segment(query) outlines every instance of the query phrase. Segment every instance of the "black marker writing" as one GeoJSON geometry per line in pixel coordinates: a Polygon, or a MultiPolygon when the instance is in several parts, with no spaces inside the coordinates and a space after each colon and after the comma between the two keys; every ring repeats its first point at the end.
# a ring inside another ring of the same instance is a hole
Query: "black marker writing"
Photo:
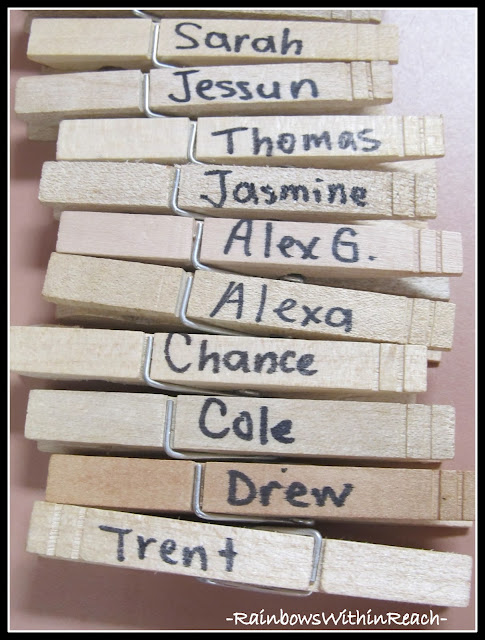
{"type": "MultiPolygon", "coordinates": [[[[306,242],[292,236],[285,235],[276,243],[276,247],[284,258],[300,258],[304,260],[317,260],[320,256],[313,253],[314,249],[321,239],[317,236],[306,242]]],[[[243,242],[243,247],[244,255],[248,257],[252,256],[251,249],[251,243],[253,232],[253,220],[239,220],[234,224],[224,245],[223,252],[226,255],[230,254],[236,242],[243,242]]],[[[273,229],[273,223],[265,223],[264,258],[270,258],[271,254],[271,245],[273,229]]]]}
{"type": "Polygon", "coordinates": [[[215,414],[215,421],[220,423],[220,417],[225,417],[228,411],[226,403],[217,396],[205,399],[199,415],[198,425],[201,432],[207,437],[213,439],[220,439],[229,435],[231,430],[238,439],[248,442],[258,438],[260,445],[267,445],[269,436],[281,444],[292,444],[296,439],[290,435],[293,424],[290,419],[284,419],[269,427],[270,418],[268,406],[262,404],[254,414],[247,410],[240,411],[233,419],[228,421],[230,425],[216,430],[210,424],[210,415],[215,414]]]}
{"type": "Polygon", "coordinates": [[[341,262],[350,263],[357,262],[359,259],[359,252],[357,243],[349,241],[345,241],[341,239],[343,234],[348,234],[352,237],[356,237],[357,233],[352,227],[341,227],[335,234],[332,244],[332,254],[334,258],[341,262]],[[349,247],[351,251],[347,251],[345,256],[341,252],[341,247],[349,247]]]}
{"type": "Polygon", "coordinates": [[[177,44],[175,48],[185,50],[196,49],[204,46],[209,49],[221,49],[229,53],[233,52],[237,53],[251,49],[256,53],[271,53],[275,54],[300,56],[303,49],[303,42],[299,39],[291,40],[290,29],[285,27],[279,35],[270,35],[259,37],[254,37],[248,34],[237,34],[232,37],[224,32],[212,31],[206,33],[200,41],[197,36],[201,36],[202,26],[195,22],[180,22],[175,25],[175,34],[190,44],[177,44]]]}
{"type": "MultiPolygon", "coordinates": [[[[272,480],[263,485],[258,486],[254,480],[247,474],[237,469],[230,469],[227,473],[228,477],[227,494],[227,504],[240,507],[249,505],[256,500],[264,507],[271,506],[275,495],[281,496],[292,506],[299,508],[308,508],[312,504],[307,500],[300,500],[304,496],[313,496],[315,505],[319,507],[324,507],[328,497],[334,506],[340,508],[344,506],[355,485],[345,482],[343,490],[339,493],[331,486],[316,487],[310,488],[303,483],[295,480],[286,486],[277,480],[272,480]]],[[[287,468],[281,468],[281,473],[287,472],[287,468]]]]}
{"type": "MultiPolygon", "coordinates": [[[[205,171],[203,176],[217,176],[217,186],[214,184],[210,195],[200,193],[199,198],[211,204],[213,208],[223,208],[226,202],[247,205],[272,206],[280,202],[305,203],[311,202],[327,204],[345,205],[349,202],[360,208],[366,206],[367,189],[361,186],[347,185],[340,183],[330,183],[319,188],[312,189],[310,185],[286,183],[273,185],[244,181],[238,182],[233,188],[229,188],[227,177],[234,173],[232,170],[217,169],[205,171]]],[[[315,182],[320,184],[324,182],[322,178],[315,178],[315,182]]]]}
{"type": "Polygon", "coordinates": [[[312,369],[315,355],[307,353],[299,355],[294,351],[288,350],[278,353],[274,351],[262,352],[251,354],[245,350],[230,350],[225,352],[211,351],[209,345],[209,340],[205,339],[201,340],[197,353],[191,353],[192,338],[189,334],[181,333],[171,333],[167,335],[164,349],[166,362],[171,370],[177,373],[183,373],[188,370],[191,365],[196,364],[198,371],[206,371],[213,374],[219,374],[223,368],[232,372],[255,373],[265,375],[270,375],[277,372],[290,373],[295,372],[303,376],[312,376],[318,373],[318,369],[312,369]],[[178,360],[186,359],[190,360],[181,367],[174,364],[172,353],[176,351],[178,360]],[[186,348],[181,345],[172,345],[173,341],[180,338],[183,340],[186,348]]]}
{"type": "Polygon", "coordinates": [[[103,531],[117,534],[117,560],[122,563],[125,559],[124,552],[124,536],[132,532],[132,529],[122,529],[105,525],[100,525],[99,528],[103,531]]]}
{"type": "Polygon", "coordinates": [[[306,78],[299,81],[286,81],[274,80],[267,84],[261,83],[254,85],[248,80],[234,81],[230,79],[216,80],[199,76],[204,73],[204,69],[189,69],[173,72],[172,78],[181,80],[181,85],[178,94],[172,92],[167,95],[169,100],[178,104],[190,103],[196,96],[205,101],[212,101],[232,99],[242,101],[272,100],[276,101],[284,99],[298,100],[302,96],[307,100],[309,96],[314,99],[320,97],[316,82],[310,78],[306,78]]]}
{"type": "Polygon", "coordinates": [[[218,551],[218,554],[226,559],[226,563],[225,570],[228,572],[232,572],[234,564],[234,559],[237,553],[234,549],[233,540],[232,538],[225,538],[226,543],[224,549],[218,551]]]}
{"type": "MultiPolygon", "coordinates": [[[[370,153],[378,150],[382,144],[380,140],[368,137],[364,134],[371,133],[374,129],[364,129],[356,132],[344,131],[337,134],[328,131],[307,133],[297,135],[291,132],[284,132],[272,137],[267,133],[261,133],[259,127],[251,127],[251,155],[256,156],[263,155],[271,158],[277,150],[287,155],[298,153],[310,152],[314,149],[321,149],[322,153],[340,150],[350,151],[354,153],[370,153]]],[[[233,155],[236,151],[236,144],[243,140],[248,134],[235,136],[236,133],[241,134],[249,130],[249,127],[234,127],[229,129],[211,132],[211,136],[226,136],[226,154],[233,155]]]]}
{"type": "MultiPolygon", "coordinates": [[[[295,326],[305,327],[311,324],[319,324],[323,323],[332,328],[340,328],[347,333],[352,332],[353,310],[339,306],[334,306],[325,310],[323,306],[309,307],[304,301],[304,296],[302,302],[292,298],[285,298],[275,307],[267,311],[266,321],[271,324],[271,318],[267,315],[273,313],[277,318],[285,323],[295,324],[295,326]]],[[[209,314],[211,318],[219,316],[223,313],[226,319],[230,310],[231,318],[249,320],[254,316],[255,323],[261,323],[266,306],[268,289],[268,285],[264,282],[260,288],[259,303],[256,312],[254,307],[250,306],[254,299],[255,286],[251,288],[251,295],[246,296],[244,282],[230,280],[215,306],[209,314]]]]}
{"type": "MultiPolygon", "coordinates": [[[[169,538],[160,541],[153,537],[146,538],[142,535],[136,535],[136,556],[141,562],[150,557],[157,557],[164,563],[172,566],[181,563],[183,567],[190,567],[195,563],[198,570],[206,572],[209,567],[209,555],[204,545],[199,543],[192,547],[188,546],[181,546],[175,539],[169,538]],[[148,553],[153,549],[153,553],[148,553]]],[[[126,558],[125,552],[130,541],[134,541],[132,537],[126,537],[134,530],[120,528],[107,525],[98,525],[100,530],[109,533],[114,533],[116,537],[116,558],[118,562],[123,562],[126,558]]],[[[233,572],[235,557],[239,554],[235,551],[233,538],[226,538],[224,548],[217,551],[217,556],[225,559],[224,570],[228,572],[233,572]]]]}
{"type": "Polygon", "coordinates": [[[244,245],[244,255],[251,256],[251,253],[249,248],[251,239],[252,231],[252,220],[239,220],[233,227],[230,233],[227,241],[224,247],[223,251],[225,255],[229,254],[235,241],[243,241],[244,245]],[[247,228],[243,235],[238,235],[238,231],[243,227],[247,228]]]}
{"type": "Polygon", "coordinates": [[[243,309],[244,297],[244,287],[243,283],[236,283],[235,281],[231,281],[226,290],[214,309],[210,312],[209,316],[212,317],[216,316],[223,306],[227,304],[237,304],[236,319],[241,319],[243,309]],[[235,298],[230,297],[237,292],[237,297],[235,298]]]}

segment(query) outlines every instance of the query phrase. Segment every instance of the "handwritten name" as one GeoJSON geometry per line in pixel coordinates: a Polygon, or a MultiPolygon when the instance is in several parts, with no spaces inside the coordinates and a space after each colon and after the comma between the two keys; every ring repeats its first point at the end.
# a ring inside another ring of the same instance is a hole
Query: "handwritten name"
{"type": "Polygon", "coordinates": [[[257,415],[253,415],[247,410],[240,411],[237,417],[232,420],[231,426],[225,426],[217,431],[208,424],[208,415],[213,408],[218,416],[226,417],[228,411],[226,403],[219,397],[210,397],[205,400],[199,415],[198,425],[202,434],[212,439],[222,439],[229,435],[231,430],[238,439],[248,442],[258,438],[260,445],[266,445],[271,437],[281,444],[291,444],[295,442],[295,438],[290,435],[293,424],[291,419],[283,419],[270,427],[269,407],[263,404],[257,411],[257,415]]]}
{"type": "Polygon", "coordinates": [[[217,351],[210,351],[208,339],[201,340],[198,354],[190,356],[192,341],[191,335],[183,333],[169,333],[165,341],[164,352],[166,362],[172,371],[182,374],[186,372],[193,366],[199,371],[207,370],[214,374],[218,374],[223,370],[245,373],[272,374],[278,372],[288,374],[296,373],[303,376],[312,376],[319,372],[312,368],[315,359],[313,354],[305,353],[300,355],[292,349],[288,349],[280,353],[274,351],[262,352],[251,354],[246,350],[236,349],[221,353],[217,351]]]}
{"type": "Polygon", "coordinates": [[[279,33],[256,37],[246,33],[231,35],[221,31],[209,31],[205,33],[202,25],[196,22],[181,22],[176,24],[174,30],[176,35],[185,42],[176,45],[176,50],[190,50],[205,47],[209,49],[220,49],[230,53],[247,53],[249,49],[258,54],[270,53],[275,54],[301,56],[303,49],[303,42],[299,39],[291,39],[290,29],[286,27],[279,33]]]}
{"type": "MultiPolygon", "coordinates": [[[[258,185],[254,182],[241,181],[228,193],[227,178],[234,172],[230,170],[218,170],[207,170],[203,175],[218,177],[217,185],[219,192],[216,200],[206,194],[199,194],[200,199],[209,202],[213,208],[223,208],[229,196],[239,204],[257,205],[262,204],[271,206],[284,201],[308,203],[310,201],[317,203],[344,205],[348,203],[360,208],[367,206],[366,200],[367,190],[361,186],[347,186],[342,183],[330,183],[320,188],[315,185],[309,186],[302,184],[258,185]]],[[[317,177],[314,182],[321,185],[325,180],[317,177]]]]}
{"type": "MultiPolygon", "coordinates": [[[[265,507],[271,506],[272,502],[276,501],[280,496],[293,507],[302,508],[308,508],[312,504],[307,500],[301,500],[305,496],[312,496],[314,504],[319,507],[324,507],[328,498],[335,507],[343,507],[354,486],[350,483],[345,483],[339,494],[332,486],[315,487],[309,488],[302,482],[294,481],[287,485],[282,484],[277,480],[272,480],[265,484],[258,487],[256,483],[247,474],[236,469],[232,469],[227,472],[228,480],[227,503],[233,506],[246,506],[258,500],[261,505],[265,507]],[[277,492],[278,498],[273,498],[277,492]]],[[[283,467],[279,471],[286,474],[287,468],[283,467]]]]}
{"type": "MultiPolygon", "coordinates": [[[[260,288],[259,303],[253,319],[257,323],[264,322],[263,317],[265,313],[273,314],[281,321],[297,326],[306,327],[311,324],[323,324],[335,328],[342,328],[344,332],[348,333],[352,331],[352,309],[335,306],[326,310],[321,306],[312,307],[299,303],[295,298],[284,298],[277,307],[268,310],[266,305],[268,284],[263,283],[260,288]]],[[[210,317],[217,317],[221,311],[226,309],[227,305],[234,305],[235,318],[240,320],[245,310],[245,295],[244,282],[230,281],[215,307],[210,313],[210,317]]]]}
{"type": "MultiPolygon", "coordinates": [[[[322,257],[318,251],[322,236],[315,236],[303,239],[290,235],[276,235],[273,222],[267,222],[264,229],[263,254],[257,258],[271,259],[275,253],[278,258],[318,261],[322,257]]],[[[353,227],[340,227],[333,234],[330,247],[332,256],[336,261],[344,263],[357,263],[361,258],[358,243],[353,239],[359,234],[353,227]]],[[[228,255],[241,249],[245,257],[251,257],[254,251],[253,242],[253,221],[241,219],[234,224],[229,233],[223,249],[224,255],[228,255]]],[[[368,256],[368,260],[375,260],[377,256],[368,256]]],[[[255,242],[259,243],[259,237],[255,242]]]]}
{"type": "Polygon", "coordinates": [[[381,141],[370,136],[373,132],[373,128],[367,128],[357,131],[344,130],[336,134],[327,130],[296,135],[291,132],[281,132],[277,136],[261,135],[259,127],[246,127],[242,126],[211,132],[214,137],[224,137],[225,143],[225,152],[229,155],[234,155],[236,151],[236,146],[247,139],[249,134],[251,152],[253,156],[263,155],[270,158],[277,151],[290,156],[295,153],[310,152],[314,149],[322,149],[322,151],[345,150],[352,152],[358,152],[371,153],[377,151],[381,145],[381,141]]]}
{"type": "MultiPolygon", "coordinates": [[[[136,555],[139,560],[145,560],[149,548],[149,554],[158,556],[162,562],[171,565],[176,565],[181,563],[183,567],[190,567],[197,556],[200,570],[207,571],[209,566],[209,556],[204,546],[199,544],[194,547],[180,546],[175,539],[170,538],[160,541],[153,537],[146,538],[142,535],[130,536],[134,529],[116,527],[105,525],[98,525],[101,531],[114,535],[114,549],[118,562],[123,562],[126,558],[125,548],[126,544],[125,540],[132,543],[136,555]]],[[[237,554],[234,547],[232,538],[226,538],[224,548],[218,551],[218,556],[225,558],[224,571],[233,572],[234,559],[237,554]]]]}
{"type": "Polygon", "coordinates": [[[280,100],[287,97],[292,100],[298,100],[303,90],[305,97],[318,98],[319,94],[317,83],[313,79],[305,78],[300,80],[286,81],[274,80],[269,87],[262,83],[253,83],[247,80],[232,81],[230,78],[216,81],[208,78],[202,78],[195,82],[194,74],[201,74],[201,69],[190,69],[172,73],[173,78],[181,78],[180,94],[171,93],[167,95],[170,101],[178,103],[187,103],[192,101],[195,93],[201,100],[210,101],[235,98],[241,101],[264,100],[280,100]]]}

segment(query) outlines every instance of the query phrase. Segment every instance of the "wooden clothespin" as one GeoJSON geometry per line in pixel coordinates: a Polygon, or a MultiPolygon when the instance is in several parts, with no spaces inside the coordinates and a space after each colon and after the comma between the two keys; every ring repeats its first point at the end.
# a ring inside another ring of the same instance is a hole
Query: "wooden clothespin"
{"type": "Polygon", "coordinates": [[[262,165],[333,168],[368,168],[380,163],[440,157],[444,155],[443,122],[441,116],[309,116],[269,116],[201,117],[192,122],[187,118],[124,118],[65,120],[60,123],[57,145],[57,159],[72,161],[138,161],[174,164],[192,161],[213,164],[262,165]]]}
{"type": "Polygon", "coordinates": [[[452,406],[349,400],[320,400],[226,396],[179,395],[174,398],[163,394],[40,389],[30,390],[24,436],[38,442],[39,449],[49,452],[143,455],[152,457],[168,456],[175,459],[260,458],[288,459],[309,458],[338,459],[348,461],[368,459],[410,462],[451,460],[454,456],[455,428],[455,411],[452,406]]]}
{"type": "Polygon", "coordinates": [[[293,340],[289,344],[288,339],[232,336],[212,336],[182,333],[158,333],[152,336],[139,331],[108,330],[77,328],[24,326],[11,328],[11,370],[24,375],[65,380],[88,379],[140,384],[144,382],[161,389],[190,392],[257,391],[269,396],[303,396],[324,397],[326,393],[342,391],[360,394],[376,394],[375,399],[398,393],[417,393],[427,390],[427,348],[423,345],[403,345],[364,342],[293,340]]]}
{"type": "Polygon", "coordinates": [[[43,290],[43,298],[57,305],[58,320],[116,328],[144,328],[153,331],[167,329],[180,331],[199,328],[202,333],[237,332],[248,335],[291,337],[318,339],[361,340],[407,344],[424,344],[431,350],[452,349],[455,307],[452,303],[370,292],[227,274],[208,270],[199,270],[193,274],[176,267],[53,252],[49,260],[43,290]]]}
{"type": "Polygon", "coordinates": [[[202,264],[224,270],[264,276],[279,277],[294,273],[311,278],[354,275],[355,277],[433,275],[460,275],[462,271],[461,237],[460,233],[422,229],[418,230],[404,226],[394,227],[361,225],[356,228],[332,224],[258,221],[215,219],[207,218],[203,224],[203,234],[199,257],[202,264]],[[256,266],[255,261],[260,260],[260,265],[256,266]]]}
{"type": "MultiPolygon", "coordinates": [[[[327,277],[353,277],[358,278],[420,276],[459,276],[462,272],[462,257],[461,234],[456,232],[419,229],[404,225],[345,225],[317,223],[208,218],[201,222],[190,219],[185,225],[186,239],[176,238],[177,245],[187,247],[192,242],[192,251],[179,259],[185,264],[189,263],[196,269],[213,269],[236,274],[244,274],[274,278],[298,277],[302,280],[317,283],[327,277]]],[[[146,241],[146,255],[144,249],[146,234],[131,238],[133,248],[129,254],[116,248],[116,244],[104,235],[96,245],[103,244],[106,248],[102,256],[166,263],[162,248],[175,237],[172,222],[178,232],[182,227],[179,217],[165,216],[155,224],[159,229],[163,227],[167,237],[155,260],[149,258],[153,253],[152,242],[146,241]]],[[[77,226],[72,220],[82,220],[83,212],[70,214],[70,223],[63,227],[59,252],[100,254],[93,249],[82,250],[78,246],[85,244],[84,238],[68,237],[77,226]],[[66,245],[75,249],[66,251],[66,245]]],[[[140,228],[145,225],[144,215],[141,220],[126,222],[140,228]]],[[[87,227],[98,214],[92,213],[81,226],[87,227]]],[[[100,216],[101,223],[110,223],[110,216],[100,216]]],[[[148,224],[146,230],[152,229],[154,225],[148,224]]],[[[97,227],[91,234],[100,232],[97,227]]]]}
{"type": "Polygon", "coordinates": [[[137,70],[128,70],[68,73],[22,77],[17,83],[15,95],[15,111],[18,117],[27,122],[29,139],[56,140],[59,122],[64,119],[127,117],[184,116],[188,117],[238,115],[316,114],[360,111],[364,108],[386,104],[392,101],[392,78],[390,64],[384,61],[364,62],[348,62],[307,63],[218,66],[178,69],[162,68],[143,73],[137,70]]]}
{"type": "Polygon", "coordinates": [[[34,19],[31,24],[27,55],[32,60],[57,70],[93,70],[109,67],[146,70],[159,65],[181,65],[185,66],[224,64],[247,64],[271,62],[347,61],[360,60],[364,61],[385,60],[395,64],[398,60],[398,31],[394,25],[337,23],[291,21],[206,19],[197,17],[190,20],[167,18],[157,22],[144,18],[46,18],[34,19]]]}
{"type": "Polygon", "coordinates": [[[268,588],[281,594],[322,592],[351,596],[449,606],[467,606],[469,600],[472,558],[466,555],[417,549],[410,549],[342,540],[324,539],[316,530],[286,528],[284,532],[182,520],[54,503],[36,502],[32,513],[27,550],[35,554],[78,561],[188,575],[233,586],[242,585],[268,588]]]}
{"type": "Polygon", "coordinates": [[[185,164],[176,168],[152,163],[58,161],[44,163],[39,188],[39,200],[56,211],[70,209],[114,212],[172,214],[179,210],[189,212],[196,216],[271,219],[316,222],[345,222],[361,220],[428,220],[436,217],[437,188],[434,162],[421,173],[415,165],[425,161],[405,166],[417,171],[328,170],[311,168],[253,167],[222,165],[185,164]]]}
{"type": "Polygon", "coordinates": [[[153,16],[155,18],[198,18],[202,15],[207,18],[260,19],[296,20],[315,21],[381,23],[383,11],[375,9],[370,10],[364,9],[341,10],[331,9],[252,9],[151,9],[147,11],[116,9],[60,9],[44,9],[26,10],[25,30],[30,32],[30,26],[33,19],[42,18],[74,18],[115,17],[132,18],[137,15],[153,16]]]}
{"type": "Polygon", "coordinates": [[[214,521],[230,516],[240,519],[288,520],[315,519],[408,524],[427,524],[469,527],[474,519],[474,473],[470,471],[445,471],[433,469],[387,468],[306,465],[283,462],[279,464],[251,462],[203,462],[81,455],[53,455],[50,459],[45,498],[49,502],[145,513],[194,514],[203,519],[214,521]]]}

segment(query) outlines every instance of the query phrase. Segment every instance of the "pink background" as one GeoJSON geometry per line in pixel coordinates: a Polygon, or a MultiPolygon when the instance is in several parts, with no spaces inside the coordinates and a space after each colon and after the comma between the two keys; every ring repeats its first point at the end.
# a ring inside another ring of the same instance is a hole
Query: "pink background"
{"type": "MultiPolygon", "coordinates": [[[[233,612],[306,613],[352,611],[428,613],[430,608],[448,621],[423,629],[470,630],[475,628],[474,592],[467,608],[447,608],[317,594],[301,599],[204,585],[190,578],[40,558],[24,551],[32,502],[43,498],[49,457],[23,436],[28,390],[49,386],[48,382],[11,375],[10,502],[10,629],[17,630],[216,630],[236,628],[226,620],[233,612]]],[[[439,183],[439,216],[430,227],[462,232],[464,251],[464,275],[451,281],[452,301],[457,304],[454,350],[444,355],[440,366],[429,369],[428,391],[417,399],[423,403],[453,404],[456,408],[456,458],[442,466],[449,469],[473,469],[475,465],[475,105],[476,10],[404,10],[386,10],[383,22],[398,25],[400,33],[400,63],[393,68],[394,100],[387,113],[407,115],[444,114],[446,156],[438,161],[439,183]]],[[[25,126],[12,111],[17,78],[40,72],[40,68],[26,58],[27,36],[23,31],[23,11],[11,10],[11,97],[10,324],[25,325],[54,322],[54,306],[42,300],[41,293],[48,257],[55,247],[57,224],[50,209],[40,205],[37,199],[42,163],[55,159],[55,144],[28,141],[25,126]]],[[[474,530],[409,526],[360,525],[328,523],[319,527],[325,536],[354,540],[455,552],[475,555],[474,530]]],[[[346,626],[347,630],[365,629],[346,626]]]]}

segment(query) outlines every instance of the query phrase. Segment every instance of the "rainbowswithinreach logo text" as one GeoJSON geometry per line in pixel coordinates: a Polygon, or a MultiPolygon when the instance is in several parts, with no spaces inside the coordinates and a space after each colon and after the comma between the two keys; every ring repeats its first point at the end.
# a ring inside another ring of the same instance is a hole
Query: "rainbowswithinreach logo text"
{"type": "Polygon", "coordinates": [[[380,625],[396,625],[404,627],[421,626],[438,626],[447,619],[440,616],[431,610],[423,613],[412,612],[400,613],[396,612],[374,613],[371,608],[366,611],[344,609],[336,613],[327,613],[323,611],[311,613],[289,613],[280,609],[278,613],[268,613],[264,608],[257,612],[234,612],[231,617],[227,617],[225,621],[233,621],[235,626],[256,626],[279,625],[283,627],[306,626],[314,627],[319,626],[359,626],[370,627],[380,625]]]}

